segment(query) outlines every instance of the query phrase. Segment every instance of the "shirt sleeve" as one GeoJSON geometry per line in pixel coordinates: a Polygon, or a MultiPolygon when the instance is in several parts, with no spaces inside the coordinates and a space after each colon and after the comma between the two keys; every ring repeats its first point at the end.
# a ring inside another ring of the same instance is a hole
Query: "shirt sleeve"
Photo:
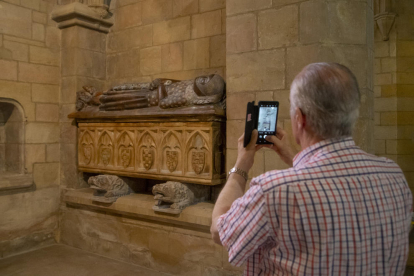
{"type": "Polygon", "coordinates": [[[246,192],[244,196],[235,201],[228,212],[219,217],[217,224],[217,227],[222,244],[226,247],[229,253],[229,262],[233,265],[240,266],[262,245],[266,242],[269,236],[270,227],[266,212],[265,202],[263,192],[260,185],[251,185],[251,188],[246,192]]]}

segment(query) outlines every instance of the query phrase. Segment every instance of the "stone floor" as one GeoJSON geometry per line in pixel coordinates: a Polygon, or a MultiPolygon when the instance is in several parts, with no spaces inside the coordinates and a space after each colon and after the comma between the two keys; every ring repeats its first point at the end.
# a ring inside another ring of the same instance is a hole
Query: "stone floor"
{"type": "Polygon", "coordinates": [[[63,245],[55,245],[45,248],[0,260],[0,275],[5,276],[127,276],[131,275],[138,276],[170,276],[167,274],[158,272],[137,266],[110,259],[67,246],[63,245]]]}

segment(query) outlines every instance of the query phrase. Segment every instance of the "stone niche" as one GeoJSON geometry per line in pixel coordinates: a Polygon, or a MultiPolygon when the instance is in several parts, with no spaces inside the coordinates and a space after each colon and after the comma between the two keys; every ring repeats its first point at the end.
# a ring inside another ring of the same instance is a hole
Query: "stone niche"
{"type": "Polygon", "coordinates": [[[155,203],[153,211],[179,215],[188,206],[211,199],[213,187],[224,183],[226,178],[225,169],[225,113],[224,80],[217,74],[184,81],[165,79],[157,79],[150,83],[126,84],[114,87],[107,92],[99,92],[90,86],[77,93],[77,112],[68,115],[76,120],[78,128],[78,170],[92,176],[88,180],[89,187],[95,190],[92,201],[113,204],[119,197],[141,192],[153,192],[155,203]]]}
{"type": "Polygon", "coordinates": [[[24,112],[19,103],[11,99],[0,98],[0,192],[31,187],[33,183],[32,176],[28,174],[25,174],[24,161],[24,144],[25,122],[24,112]]]}

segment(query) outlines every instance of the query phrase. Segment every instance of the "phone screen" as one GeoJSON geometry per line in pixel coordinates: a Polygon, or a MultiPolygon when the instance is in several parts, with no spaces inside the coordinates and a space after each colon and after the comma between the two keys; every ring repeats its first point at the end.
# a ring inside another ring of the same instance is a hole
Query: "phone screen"
{"type": "Polygon", "coordinates": [[[275,135],[276,131],[276,125],[278,110],[278,103],[272,103],[268,102],[268,103],[259,104],[258,124],[257,127],[259,134],[258,140],[258,144],[264,143],[266,142],[265,137],[268,135],[275,135]]]}

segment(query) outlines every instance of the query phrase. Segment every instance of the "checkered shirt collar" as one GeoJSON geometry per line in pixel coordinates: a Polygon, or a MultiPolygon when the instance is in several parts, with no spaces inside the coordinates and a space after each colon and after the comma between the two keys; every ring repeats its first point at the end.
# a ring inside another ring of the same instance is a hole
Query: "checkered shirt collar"
{"type": "Polygon", "coordinates": [[[322,152],[326,152],[324,153],[335,151],[342,148],[346,148],[355,147],[355,143],[352,137],[344,137],[340,138],[336,138],[323,140],[308,147],[300,152],[294,157],[293,162],[293,168],[300,168],[310,161],[313,157],[322,152]]]}

